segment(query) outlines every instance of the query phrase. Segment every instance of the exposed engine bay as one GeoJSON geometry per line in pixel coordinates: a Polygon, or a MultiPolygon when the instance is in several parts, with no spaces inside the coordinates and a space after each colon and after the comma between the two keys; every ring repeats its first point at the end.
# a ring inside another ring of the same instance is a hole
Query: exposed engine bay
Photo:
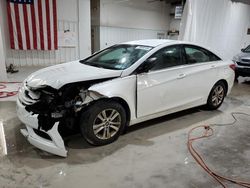
{"type": "Polygon", "coordinates": [[[56,122],[59,122],[59,126],[62,124],[68,128],[72,129],[76,127],[76,124],[80,114],[79,112],[85,107],[89,105],[94,100],[105,97],[93,91],[88,91],[88,89],[91,85],[108,80],[106,79],[98,80],[87,82],[74,83],[68,84],[64,86],[58,90],[53,88],[49,86],[45,86],[40,88],[31,88],[27,85],[22,93],[25,95],[25,99],[20,99],[23,105],[25,105],[25,109],[33,114],[38,114],[38,130],[43,129],[41,130],[47,131],[51,129],[56,122]]]}

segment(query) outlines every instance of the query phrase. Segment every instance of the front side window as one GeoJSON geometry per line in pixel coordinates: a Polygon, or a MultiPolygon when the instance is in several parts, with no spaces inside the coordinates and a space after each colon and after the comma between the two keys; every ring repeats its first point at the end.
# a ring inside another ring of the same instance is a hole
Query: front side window
{"type": "Polygon", "coordinates": [[[133,64],[148,52],[152,49],[152,47],[137,45],[117,45],[106,49],[99,53],[85,60],[81,60],[80,62],[87,65],[104,68],[109,69],[119,70],[123,70],[129,67],[133,64]]]}
{"type": "Polygon", "coordinates": [[[154,54],[151,58],[153,57],[157,58],[156,59],[155,65],[150,69],[153,70],[157,70],[164,69],[170,67],[177,66],[182,64],[181,51],[181,47],[176,45],[177,46],[172,46],[166,47],[160,50],[154,54]]]}
{"type": "Polygon", "coordinates": [[[186,55],[186,60],[188,64],[199,63],[213,61],[217,61],[221,59],[219,58],[211,52],[202,48],[194,46],[185,46],[184,48],[186,55]]]}

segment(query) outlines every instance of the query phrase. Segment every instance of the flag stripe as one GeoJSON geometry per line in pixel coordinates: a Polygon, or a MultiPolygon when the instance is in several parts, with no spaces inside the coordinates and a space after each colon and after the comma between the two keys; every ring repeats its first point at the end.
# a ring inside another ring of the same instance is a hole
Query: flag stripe
{"type": "Polygon", "coordinates": [[[33,42],[34,44],[33,37],[32,22],[31,11],[31,6],[29,5],[27,5],[27,11],[28,25],[29,32],[30,44],[30,49],[34,49],[33,42]]]}
{"type": "Polygon", "coordinates": [[[54,21],[53,18],[53,1],[51,0],[49,1],[50,5],[49,4],[50,8],[50,21],[51,27],[50,25],[51,39],[51,49],[55,49],[54,46],[54,34],[53,21],[54,21]]]}
{"type": "Polygon", "coordinates": [[[42,4],[42,11],[43,9],[42,14],[43,21],[42,19],[43,31],[43,35],[44,39],[43,37],[44,45],[44,50],[47,50],[47,42],[44,41],[48,41],[47,36],[47,32],[46,17],[46,11],[45,0],[40,1],[42,2],[41,6],[42,4]]]}
{"type": "Polygon", "coordinates": [[[56,4],[56,0],[53,0],[53,19],[54,33],[54,48],[57,49],[58,49],[58,42],[57,39],[58,41],[57,34],[57,17],[56,4]]]}
{"type": "Polygon", "coordinates": [[[25,36],[25,32],[24,19],[24,15],[22,5],[18,4],[20,5],[18,5],[19,13],[20,28],[21,32],[22,44],[22,48],[23,50],[27,50],[27,48],[25,36]]]}
{"type": "Polygon", "coordinates": [[[27,7],[25,3],[23,6],[24,25],[25,29],[26,44],[27,49],[30,49],[30,36],[29,29],[28,18],[27,7]]]}
{"type": "Polygon", "coordinates": [[[34,5],[33,5],[31,6],[30,7],[31,12],[32,26],[33,41],[33,45],[34,49],[38,49],[37,46],[37,34],[36,30],[37,32],[36,25],[36,18],[34,5]]]}
{"type": "Polygon", "coordinates": [[[39,22],[38,7],[38,1],[34,1],[35,13],[36,22],[34,23],[36,23],[36,27],[37,39],[37,49],[40,50],[41,50],[40,34],[40,26],[39,22]]]}
{"type": "Polygon", "coordinates": [[[23,44],[22,40],[21,29],[19,15],[19,9],[18,4],[14,4],[15,15],[16,25],[17,35],[18,41],[18,45],[19,49],[23,50],[21,49],[23,49],[23,44]]]}
{"type": "Polygon", "coordinates": [[[10,5],[11,9],[10,7],[11,13],[11,18],[13,25],[13,32],[14,38],[13,36],[14,42],[14,49],[19,49],[18,43],[17,32],[16,23],[15,14],[14,5],[12,2],[10,5]]]}
{"type": "Polygon", "coordinates": [[[43,33],[44,35],[43,28],[43,21],[42,8],[42,4],[41,0],[38,0],[38,10],[39,24],[40,39],[41,49],[44,50],[44,37],[43,33]]]}
{"type": "Polygon", "coordinates": [[[7,10],[8,22],[10,37],[10,45],[11,49],[14,49],[15,48],[14,41],[13,25],[13,23],[11,17],[11,10],[10,3],[11,2],[7,1],[7,10]]]}
{"type": "Polygon", "coordinates": [[[46,5],[46,15],[47,29],[48,33],[47,31],[48,45],[48,50],[51,50],[51,37],[50,22],[50,11],[49,0],[47,0],[45,1],[46,5]]]}

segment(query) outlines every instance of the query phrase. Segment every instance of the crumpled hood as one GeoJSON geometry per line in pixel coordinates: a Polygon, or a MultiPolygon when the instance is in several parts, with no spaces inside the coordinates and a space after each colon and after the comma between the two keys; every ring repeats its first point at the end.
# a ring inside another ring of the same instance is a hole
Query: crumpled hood
{"type": "Polygon", "coordinates": [[[64,85],[70,83],[92,80],[101,79],[105,78],[118,77],[122,74],[122,70],[113,70],[101,68],[85,65],[83,64],[78,61],[72,61],[74,62],[65,63],[45,68],[44,68],[33,73],[24,81],[26,81],[28,86],[34,88],[38,88],[45,85],[50,86],[56,89],[58,89],[64,85]]]}

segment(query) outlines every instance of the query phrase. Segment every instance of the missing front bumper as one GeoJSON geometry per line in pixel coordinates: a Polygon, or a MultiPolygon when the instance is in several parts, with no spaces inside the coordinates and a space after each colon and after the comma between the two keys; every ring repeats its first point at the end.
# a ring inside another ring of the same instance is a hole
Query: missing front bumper
{"type": "Polygon", "coordinates": [[[26,125],[26,129],[21,129],[21,132],[27,139],[31,144],[40,149],[59,156],[66,157],[67,155],[67,151],[65,148],[64,142],[61,136],[58,131],[58,128],[59,122],[56,122],[51,129],[45,132],[46,131],[40,130],[41,131],[42,131],[50,137],[50,139],[46,139],[42,137],[35,133],[34,129],[38,129],[38,118],[36,114],[34,115],[26,110],[24,105],[21,104],[19,100],[17,100],[17,114],[20,120],[26,125]]]}
{"type": "Polygon", "coordinates": [[[52,129],[46,132],[46,134],[48,134],[51,139],[51,140],[46,139],[36,134],[34,130],[30,127],[27,125],[26,124],[26,129],[22,129],[20,130],[23,135],[24,136],[25,136],[30,143],[31,144],[40,149],[48,152],[62,157],[66,157],[67,155],[67,150],[65,149],[64,142],[62,138],[58,132],[58,124],[60,123],[56,122],[52,129]]]}

